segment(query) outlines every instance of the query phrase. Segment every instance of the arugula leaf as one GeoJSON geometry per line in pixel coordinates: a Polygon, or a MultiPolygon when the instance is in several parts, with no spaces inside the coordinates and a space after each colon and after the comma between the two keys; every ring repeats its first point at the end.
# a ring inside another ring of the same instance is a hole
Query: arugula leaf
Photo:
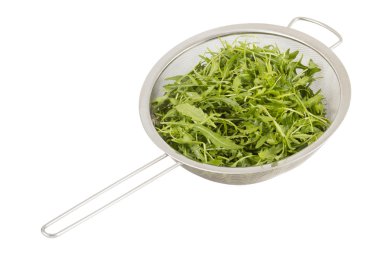
{"type": "Polygon", "coordinates": [[[207,119],[207,114],[204,113],[203,110],[187,103],[183,103],[185,104],[180,104],[175,107],[177,111],[186,116],[190,117],[193,121],[198,122],[205,122],[207,119]]]}
{"type": "Polygon", "coordinates": [[[201,125],[195,125],[194,124],[193,129],[199,132],[203,135],[209,140],[217,147],[228,149],[233,149],[231,150],[237,149],[241,149],[242,147],[236,144],[231,140],[224,137],[217,133],[212,131],[206,127],[205,127],[201,125]]]}
{"type": "Polygon", "coordinates": [[[209,119],[208,115],[203,112],[203,110],[187,103],[183,103],[185,104],[180,104],[175,107],[177,111],[185,116],[187,116],[191,118],[195,123],[205,123],[205,122],[214,127],[216,127],[214,123],[211,121],[209,119]]]}

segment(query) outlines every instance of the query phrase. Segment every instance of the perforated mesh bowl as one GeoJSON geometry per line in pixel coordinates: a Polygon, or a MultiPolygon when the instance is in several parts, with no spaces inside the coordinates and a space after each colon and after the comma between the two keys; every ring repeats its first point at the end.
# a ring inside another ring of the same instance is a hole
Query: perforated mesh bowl
{"type": "MultiPolygon", "coordinates": [[[[210,180],[230,184],[245,184],[254,183],[265,180],[293,168],[304,161],[322,145],[337,128],[341,123],[348,109],[350,100],[350,82],[344,67],[332,50],[313,37],[299,31],[286,27],[264,24],[240,24],[214,29],[197,35],[185,41],[167,53],[153,68],[146,79],[141,92],[140,101],[140,114],[143,125],[147,133],[156,145],[172,158],[182,164],[184,168],[198,175],[210,180]],[[332,123],[325,133],[315,142],[297,153],[283,160],[274,163],[261,166],[245,167],[238,168],[222,167],[205,164],[189,159],[170,147],[157,133],[152,122],[151,101],[164,93],[162,87],[167,83],[164,78],[187,73],[201,60],[199,56],[203,54],[207,48],[216,49],[221,47],[220,38],[231,43],[234,39],[256,42],[260,46],[275,44],[282,50],[299,50],[305,64],[311,59],[321,68],[320,77],[313,85],[313,89],[321,89],[326,101],[327,116],[332,123]]],[[[306,19],[306,21],[311,21],[320,24],[334,32],[341,38],[333,29],[317,21],[306,19]]]]}

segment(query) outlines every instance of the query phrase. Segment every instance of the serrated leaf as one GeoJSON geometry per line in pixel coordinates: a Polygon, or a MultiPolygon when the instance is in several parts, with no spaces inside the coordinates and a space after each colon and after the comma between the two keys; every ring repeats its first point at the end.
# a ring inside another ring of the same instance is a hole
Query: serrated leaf
{"type": "Polygon", "coordinates": [[[193,129],[197,131],[207,138],[209,140],[215,145],[218,147],[224,148],[227,149],[240,149],[243,148],[239,145],[238,145],[231,140],[226,138],[215,132],[214,132],[206,127],[205,127],[201,125],[195,125],[194,124],[193,129]]]}
{"type": "Polygon", "coordinates": [[[232,88],[235,93],[239,93],[241,85],[241,79],[238,75],[236,78],[235,76],[232,86],[232,88]]]}
{"type": "Polygon", "coordinates": [[[268,138],[268,136],[266,135],[262,136],[261,136],[259,140],[257,142],[255,147],[256,149],[261,147],[266,141],[268,138]]]}
{"type": "Polygon", "coordinates": [[[177,111],[185,116],[187,116],[191,118],[194,122],[203,122],[207,121],[208,117],[207,114],[204,113],[203,110],[187,103],[183,103],[185,104],[180,104],[175,107],[177,111]]]}

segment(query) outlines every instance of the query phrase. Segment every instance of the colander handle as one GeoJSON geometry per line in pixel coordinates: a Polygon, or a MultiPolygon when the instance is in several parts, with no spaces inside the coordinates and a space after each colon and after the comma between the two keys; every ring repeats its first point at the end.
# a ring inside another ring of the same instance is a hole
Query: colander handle
{"type": "Polygon", "coordinates": [[[291,20],[291,21],[288,25],[289,28],[295,23],[298,21],[305,21],[316,24],[323,27],[333,33],[338,39],[338,41],[329,47],[332,49],[335,48],[342,43],[343,39],[342,37],[336,30],[324,23],[314,19],[305,17],[295,17],[295,18],[291,20]]]}
{"type": "Polygon", "coordinates": [[[86,199],[68,210],[47,223],[41,227],[41,231],[43,235],[49,238],[55,238],[70,230],[75,227],[94,216],[123,199],[140,189],[179,166],[182,164],[177,162],[173,165],[169,167],[130,190],[111,201],[87,215],[79,219],[55,233],[50,233],[45,230],[65,217],[108,191],[132,177],[138,174],[153,165],[162,160],[168,156],[167,154],[163,154],[145,165],[125,176],[108,186],[96,193],[86,199]]]}

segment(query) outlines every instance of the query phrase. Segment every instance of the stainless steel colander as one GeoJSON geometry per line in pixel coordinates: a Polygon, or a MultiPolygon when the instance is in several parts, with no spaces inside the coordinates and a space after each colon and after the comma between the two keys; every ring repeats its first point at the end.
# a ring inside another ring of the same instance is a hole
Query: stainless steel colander
{"type": "Polygon", "coordinates": [[[88,198],[46,224],[41,229],[41,233],[50,238],[57,237],[85,221],[124,198],[177,167],[180,166],[204,178],[221,183],[232,184],[250,184],[266,180],[289,170],[295,167],[304,161],[316,151],[335,131],[341,123],[348,109],[350,101],[350,82],[346,71],[343,65],[331,49],[342,43],[342,38],[334,29],[323,23],[309,18],[297,17],[291,21],[288,27],[264,24],[241,24],[222,27],[207,31],[197,35],[183,42],[171,50],[159,60],[147,76],[141,91],[139,108],[141,120],[144,128],[149,136],[156,145],[166,153],[88,198]],[[310,58],[321,68],[320,77],[313,85],[314,89],[321,89],[326,99],[327,116],[332,123],[326,131],[317,141],[295,154],[283,160],[270,164],[259,166],[236,168],[214,166],[198,162],[187,158],[170,147],[158,134],[153,125],[150,105],[152,100],[162,95],[162,88],[166,83],[164,78],[189,72],[200,60],[199,55],[205,52],[207,48],[216,49],[221,46],[219,38],[231,42],[237,39],[254,42],[262,46],[269,44],[275,44],[282,50],[298,50],[304,56],[303,60],[307,63],[310,58]],[[54,233],[46,232],[47,228],[94,199],[161,160],[168,156],[176,162],[171,167],[167,168],[146,181],[84,217],[54,233]],[[339,40],[333,45],[328,47],[316,39],[306,34],[291,28],[294,22],[301,20],[314,23],[327,29],[336,35],[339,40]]]}

